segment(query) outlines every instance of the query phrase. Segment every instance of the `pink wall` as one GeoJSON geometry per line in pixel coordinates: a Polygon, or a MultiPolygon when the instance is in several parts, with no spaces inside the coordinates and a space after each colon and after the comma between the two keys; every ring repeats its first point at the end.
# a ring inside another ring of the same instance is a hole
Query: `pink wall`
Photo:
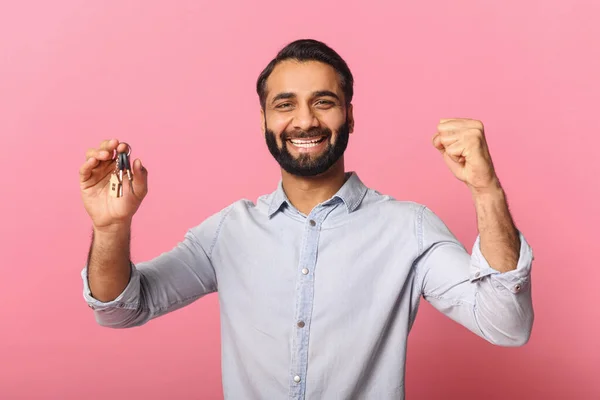
{"type": "Polygon", "coordinates": [[[131,143],[134,157],[141,157],[150,172],[150,193],[134,221],[133,261],[147,259],[171,248],[189,227],[238,198],[254,198],[273,189],[280,173],[262,141],[254,82],[260,70],[283,44],[300,37],[314,37],[328,42],[347,59],[356,77],[356,131],[351,140],[346,162],[370,186],[399,198],[426,203],[439,213],[468,248],[476,236],[474,212],[467,189],[451,176],[430,141],[439,118],[461,116],[483,119],[498,172],[508,193],[515,219],[535,250],[534,291],[536,318],[532,339],[526,347],[511,349],[490,346],[423,303],[409,345],[407,385],[408,399],[600,399],[599,292],[600,269],[597,262],[599,173],[598,160],[600,1],[411,1],[278,2],[272,1],[4,1],[0,10],[0,124],[3,182],[0,198],[0,399],[159,399],[169,394],[178,399],[217,399],[221,397],[218,304],[214,295],[138,329],[117,331],[99,327],[83,301],[80,276],[89,245],[90,225],[78,195],[78,170],[87,148],[111,136],[131,143]]]}

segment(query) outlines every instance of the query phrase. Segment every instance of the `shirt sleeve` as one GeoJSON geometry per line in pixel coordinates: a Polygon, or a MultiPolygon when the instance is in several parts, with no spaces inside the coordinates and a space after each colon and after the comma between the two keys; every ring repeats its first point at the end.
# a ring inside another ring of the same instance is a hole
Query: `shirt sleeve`
{"type": "Polygon", "coordinates": [[[533,253],[523,234],[519,231],[520,251],[516,269],[506,272],[499,272],[491,267],[480,250],[480,236],[476,237],[471,256],[436,214],[423,205],[417,219],[417,233],[419,240],[419,258],[416,265],[422,295],[435,308],[450,318],[491,343],[502,346],[522,346],[529,340],[533,324],[534,316],[531,292],[531,272],[533,253]]]}
{"type": "Polygon", "coordinates": [[[211,258],[211,252],[217,240],[218,233],[226,214],[223,211],[210,217],[199,225],[187,231],[182,240],[170,250],[150,260],[130,265],[131,271],[129,283],[120,295],[112,301],[102,302],[94,298],[90,290],[86,265],[81,272],[83,283],[83,296],[89,307],[93,309],[97,324],[112,328],[127,328],[143,325],[152,319],[183,307],[208,294],[217,291],[216,273],[211,258]]]}

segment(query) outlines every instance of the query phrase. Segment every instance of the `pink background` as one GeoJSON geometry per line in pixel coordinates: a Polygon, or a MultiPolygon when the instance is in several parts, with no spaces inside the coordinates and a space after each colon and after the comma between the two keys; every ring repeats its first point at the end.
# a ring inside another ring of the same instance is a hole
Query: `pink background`
{"type": "Polygon", "coordinates": [[[409,342],[407,385],[408,399],[600,399],[599,270],[597,260],[599,174],[598,159],[600,1],[388,1],[301,2],[259,1],[3,1],[0,10],[0,118],[2,186],[0,200],[0,399],[165,399],[221,399],[218,301],[214,295],[136,329],[118,331],[99,327],[83,300],[80,276],[90,240],[90,223],[79,199],[78,170],[87,149],[112,136],[128,142],[150,170],[150,193],[134,221],[133,261],[145,260],[171,248],[190,227],[240,197],[253,199],[274,189],[280,171],[266,149],[260,130],[258,101],[253,87],[258,73],[284,44],[299,37],[313,37],[329,43],[346,58],[356,77],[355,128],[347,154],[347,169],[356,170],[367,185],[396,197],[425,203],[435,210],[469,248],[476,236],[476,220],[468,191],[449,172],[430,141],[439,118],[460,116],[483,119],[498,173],[508,193],[514,217],[532,245],[536,256],[533,285],[536,317],[532,340],[523,348],[493,347],[423,303],[409,342]]]}

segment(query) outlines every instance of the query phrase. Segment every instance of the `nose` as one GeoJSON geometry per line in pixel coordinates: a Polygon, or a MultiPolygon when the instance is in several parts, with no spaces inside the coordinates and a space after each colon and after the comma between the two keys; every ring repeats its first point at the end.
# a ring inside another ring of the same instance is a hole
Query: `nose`
{"type": "Polygon", "coordinates": [[[296,108],[294,116],[293,123],[294,129],[300,130],[307,131],[311,128],[320,126],[318,120],[312,109],[307,105],[303,105],[296,108]]]}

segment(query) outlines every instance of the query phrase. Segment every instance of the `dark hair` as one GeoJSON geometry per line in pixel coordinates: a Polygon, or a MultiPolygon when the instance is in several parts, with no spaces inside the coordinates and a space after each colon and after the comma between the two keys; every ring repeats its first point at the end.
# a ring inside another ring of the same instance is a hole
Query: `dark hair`
{"type": "Polygon", "coordinates": [[[353,96],[353,86],[354,82],[352,74],[346,63],[339,55],[339,54],[322,42],[311,39],[301,39],[292,42],[279,51],[275,58],[269,63],[259,76],[257,82],[256,87],[261,106],[264,110],[266,99],[266,82],[275,67],[281,62],[285,60],[291,59],[299,61],[317,61],[325,63],[331,66],[337,71],[345,99],[346,106],[350,104],[353,96]]]}

